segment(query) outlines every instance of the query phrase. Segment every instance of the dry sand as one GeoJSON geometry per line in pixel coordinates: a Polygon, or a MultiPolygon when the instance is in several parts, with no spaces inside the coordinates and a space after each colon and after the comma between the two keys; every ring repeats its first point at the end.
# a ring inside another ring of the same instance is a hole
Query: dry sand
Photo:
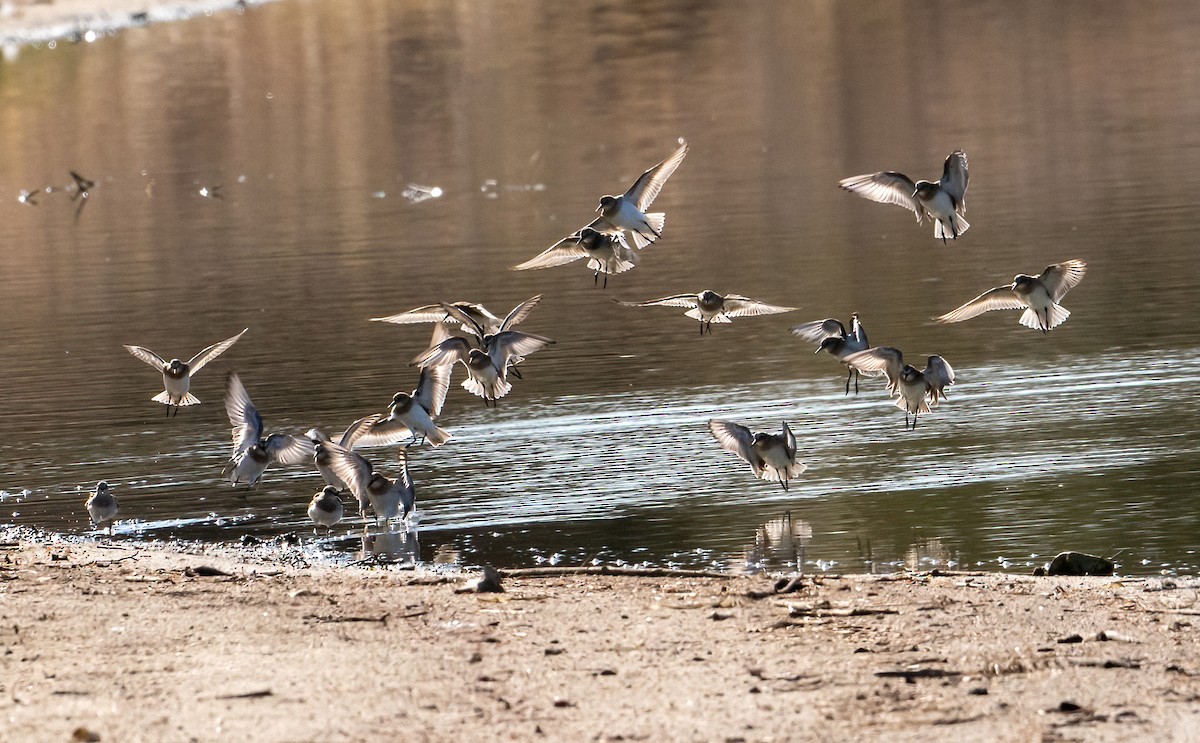
{"type": "Polygon", "coordinates": [[[457,594],[459,580],[386,568],[305,568],[282,547],[274,560],[224,547],[190,555],[162,545],[59,544],[12,540],[0,546],[0,741],[69,741],[73,735],[107,741],[350,741],[398,738],[409,740],[744,740],[1033,741],[1056,740],[1200,740],[1200,623],[1196,579],[1044,578],[991,574],[807,577],[800,592],[775,595],[768,577],[627,577],[592,575],[505,578],[504,594],[457,594]],[[198,575],[200,566],[216,567],[229,575],[198,575]]]}

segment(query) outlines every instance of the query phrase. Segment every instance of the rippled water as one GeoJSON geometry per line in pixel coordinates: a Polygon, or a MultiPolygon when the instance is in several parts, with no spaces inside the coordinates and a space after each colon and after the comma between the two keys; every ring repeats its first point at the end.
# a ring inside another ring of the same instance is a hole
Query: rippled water
{"type": "MultiPolygon", "coordinates": [[[[0,196],[3,352],[0,356],[0,520],[85,533],[84,495],[100,478],[119,484],[122,537],[228,540],[310,531],[304,509],[320,478],[302,468],[276,468],[244,499],[220,479],[229,430],[221,402],[222,375],[237,370],[272,430],[338,429],[416,383],[408,360],[425,347],[430,329],[369,323],[365,319],[440,300],[478,300],[499,312],[536,293],[545,298],[523,327],[558,341],[524,364],[525,377],[494,411],[453,384],[443,421],[455,440],[411,456],[421,518],[417,536],[373,538],[373,547],[431,559],[516,565],[589,562],[781,567],[802,556],[808,569],[965,565],[1023,570],[1064,548],[1116,554],[1124,572],[1196,571],[1200,322],[1196,319],[1200,117],[1200,7],[1189,4],[784,3],[760,5],[673,3],[285,2],[125,32],[88,44],[29,47],[0,67],[0,196]],[[507,270],[588,221],[599,195],[622,190],[686,135],[691,153],[655,203],[669,214],[664,239],[643,252],[639,268],[598,289],[582,263],[533,273],[507,270]],[[792,323],[860,311],[873,343],[946,356],[960,376],[946,403],[909,432],[875,379],[847,398],[841,365],[786,333],[792,323]],[[945,247],[904,211],[839,192],[838,178],[885,168],[931,178],[956,147],[970,156],[969,233],[945,247]],[[1064,299],[1072,319],[1047,336],[1019,327],[1015,311],[943,328],[928,320],[988,288],[1070,257],[1088,261],[1088,277],[1064,299]],[[771,430],[789,420],[809,469],[787,494],[717,447],[704,424],[716,416],[771,430]],[[153,372],[120,349],[127,342],[183,358],[248,326],[246,338],[198,375],[192,390],[205,403],[168,420],[149,398],[161,389],[153,372]],[[702,338],[681,309],[620,307],[610,299],[639,300],[708,287],[802,308],[787,315],[739,319],[702,338]],[[98,182],[82,206],[60,190],[19,204],[18,192],[68,183],[73,169],[98,182]],[[402,193],[411,185],[444,189],[442,197],[414,201],[402,193]],[[781,545],[780,530],[805,536],[781,545]]],[[[364,548],[354,518],[319,545],[349,556],[364,548]]],[[[390,451],[370,455],[394,472],[390,451]]]]}

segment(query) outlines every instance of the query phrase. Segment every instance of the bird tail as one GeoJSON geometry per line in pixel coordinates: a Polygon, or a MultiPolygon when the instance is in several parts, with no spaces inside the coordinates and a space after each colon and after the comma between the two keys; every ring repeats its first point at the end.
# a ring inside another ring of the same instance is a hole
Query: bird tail
{"type": "Polygon", "coordinates": [[[661,235],[665,224],[665,213],[649,213],[645,215],[645,224],[643,228],[632,232],[635,248],[642,249],[651,244],[661,235]]]}
{"type": "MultiPolygon", "coordinates": [[[[701,321],[705,321],[705,317],[698,308],[692,308],[683,314],[688,317],[701,321]]],[[[732,322],[729,317],[723,314],[719,314],[711,317],[711,322],[715,324],[730,323],[732,322]]]]}
{"type": "Polygon", "coordinates": [[[1071,314],[1069,310],[1062,306],[1057,304],[1052,304],[1048,311],[1049,319],[1049,324],[1044,326],[1041,318],[1035,309],[1029,308],[1025,310],[1020,319],[1020,324],[1030,328],[1046,331],[1054,328],[1063,323],[1071,314]]]}
{"type": "Polygon", "coordinates": [[[453,437],[449,432],[439,427],[435,427],[434,430],[426,435],[426,440],[431,446],[435,447],[440,446],[453,437]]]}
{"type": "Polygon", "coordinates": [[[180,407],[195,405],[202,402],[189,392],[184,394],[177,404],[170,398],[170,394],[165,390],[152,398],[153,401],[168,405],[176,405],[180,407]]]}
{"type": "Polygon", "coordinates": [[[493,382],[487,385],[472,377],[467,377],[463,381],[461,386],[468,391],[477,396],[493,400],[498,399],[506,395],[511,389],[511,384],[504,380],[498,378],[493,382]]]}
{"type": "Polygon", "coordinates": [[[895,405],[910,414],[925,414],[931,412],[928,402],[928,398],[923,396],[914,410],[907,399],[902,395],[896,399],[895,405]]]}
{"type": "Polygon", "coordinates": [[[602,260],[595,258],[591,258],[588,263],[588,268],[594,271],[598,271],[605,274],[618,274],[629,270],[635,267],[637,258],[637,254],[631,251],[625,255],[615,255],[602,260]]]}
{"type": "Polygon", "coordinates": [[[956,212],[950,214],[949,220],[952,222],[952,229],[948,227],[939,219],[935,219],[935,239],[953,239],[958,235],[965,233],[970,226],[966,219],[956,212]]]}

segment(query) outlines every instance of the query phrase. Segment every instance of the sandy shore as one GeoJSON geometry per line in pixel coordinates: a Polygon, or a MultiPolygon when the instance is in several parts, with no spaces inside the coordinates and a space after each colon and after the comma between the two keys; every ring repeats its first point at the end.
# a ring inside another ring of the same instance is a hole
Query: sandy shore
{"type": "Polygon", "coordinates": [[[269,559],[218,547],[192,555],[163,546],[6,542],[0,545],[0,736],[7,741],[69,741],[73,736],[109,741],[357,741],[401,735],[421,740],[1002,740],[1197,740],[1200,736],[1200,609],[1196,579],[1039,578],[991,574],[853,576],[807,579],[798,593],[775,594],[769,577],[506,576],[504,594],[456,594],[460,579],[384,568],[306,568],[283,552],[269,559]]]}
{"type": "Polygon", "coordinates": [[[252,4],[259,4],[268,0],[0,0],[0,46],[17,47],[23,44],[63,39],[87,40],[131,26],[155,22],[179,20],[203,14],[237,9],[252,4]]]}

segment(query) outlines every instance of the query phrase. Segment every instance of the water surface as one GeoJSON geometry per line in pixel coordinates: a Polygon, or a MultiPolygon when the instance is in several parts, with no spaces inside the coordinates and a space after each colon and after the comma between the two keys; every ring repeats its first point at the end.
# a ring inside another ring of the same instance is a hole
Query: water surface
{"type": "MultiPolygon", "coordinates": [[[[498,313],[536,293],[544,299],[524,327],[558,341],[524,365],[526,378],[492,411],[453,383],[443,420],[455,441],[411,456],[420,502],[419,555],[512,565],[590,562],[782,567],[800,555],[799,545],[771,546],[785,514],[802,534],[807,569],[855,570],[907,564],[1026,568],[1064,548],[1119,555],[1123,572],[1194,571],[1200,515],[1195,435],[1200,384],[1199,270],[1194,257],[1200,195],[1200,8],[1188,3],[786,3],[774,4],[311,1],[287,0],[234,13],[132,29],[86,44],[28,47],[0,68],[0,239],[5,351],[0,356],[0,517],[6,523],[85,533],[84,495],[100,478],[120,484],[122,535],[223,541],[309,531],[304,509],[320,478],[302,468],[273,468],[260,488],[242,499],[219,477],[230,435],[221,400],[223,374],[237,370],[272,430],[339,429],[417,381],[408,360],[424,348],[430,330],[365,321],[436,300],[480,300],[498,313]],[[669,215],[664,239],[642,253],[639,267],[598,289],[582,263],[533,273],[506,270],[589,221],[598,196],[621,191],[685,136],[692,151],[655,204],[669,215]],[[791,323],[859,311],[874,343],[948,358],[960,375],[948,401],[909,433],[876,380],[847,398],[840,365],[787,334],[791,323]],[[891,168],[929,179],[955,147],[970,157],[969,233],[945,247],[903,210],[858,199],[835,188],[840,177],[891,168]],[[1070,257],[1088,261],[1088,277],[1064,300],[1073,317],[1048,336],[1020,327],[1013,311],[943,328],[929,319],[992,287],[1070,257]],[[771,431],[788,419],[810,470],[786,493],[716,447],[704,424],[717,416],[771,431]],[[182,358],[247,326],[247,337],[198,375],[192,390],[205,403],[166,420],[154,372],[120,349],[130,343],[182,358]],[[703,338],[680,310],[614,304],[710,288],[802,308],[787,315],[739,319],[703,338]],[[62,190],[20,204],[17,193],[70,182],[71,169],[97,181],[82,208],[62,190]],[[415,202],[402,194],[409,185],[443,188],[442,197],[415,202]]],[[[350,524],[320,544],[348,555],[362,547],[358,527],[350,524]]],[[[392,453],[370,454],[390,472],[392,453]]]]}

